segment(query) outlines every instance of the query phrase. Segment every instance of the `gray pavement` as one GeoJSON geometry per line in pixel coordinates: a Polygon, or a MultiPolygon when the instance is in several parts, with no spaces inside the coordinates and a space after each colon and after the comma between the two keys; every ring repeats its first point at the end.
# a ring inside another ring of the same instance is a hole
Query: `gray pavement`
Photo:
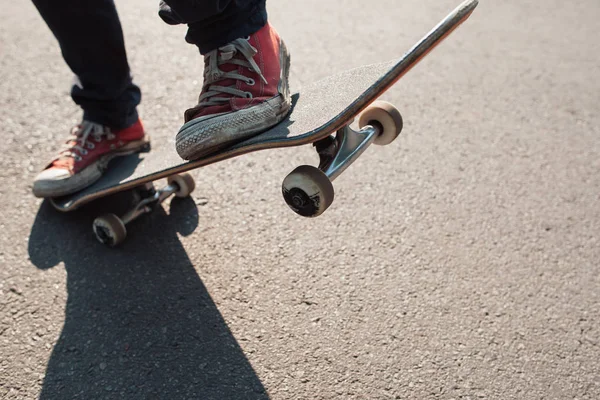
{"type": "MultiPolygon", "coordinates": [[[[371,149],[336,182],[336,202],[326,214],[315,220],[301,219],[288,210],[280,196],[280,180],[297,165],[317,162],[309,147],[257,153],[194,171],[198,184],[193,200],[172,202],[160,212],[134,223],[127,244],[109,252],[91,236],[90,223],[98,206],[64,216],[30,194],[31,181],[80,116],[68,95],[71,76],[50,33],[30,2],[14,2],[0,9],[0,198],[0,399],[334,399],[600,399],[600,61],[600,5],[599,1],[483,0],[471,19],[383,97],[399,106],[405,118],[405,133],[391,146],[371,149]]],[[[270,17],[292,51],[294,89],[341,69],[397,58],[457,4],[458,0],[415,0],[333,1],[269,2],[270,17]]],[[[141,114],[154,140],[171,146],[185,108],[193,105],[200,89],[202,62],[194,49],[183,42],[185,28],[165,26],[156,15],[156,1],[118,1],[133,73],[144,92],[141,114]]]]}

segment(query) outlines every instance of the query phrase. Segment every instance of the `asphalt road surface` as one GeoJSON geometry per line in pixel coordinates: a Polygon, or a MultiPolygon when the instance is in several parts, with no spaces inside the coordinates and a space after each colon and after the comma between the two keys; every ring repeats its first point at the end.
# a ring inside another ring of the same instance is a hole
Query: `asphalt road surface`
{"type": "MultiPolygon", "coordinates": [[[[297,165],[317,162],[310,147],[260,152],[194,171],[198,186],[192,200],[166,203],[161,211],[132,224],[127,244],[109,251],[96,241],[89,228],[99,204],[73,214],[59,214],[31,194],[31,180],[55,152],[81,114],[69,98],[70,73],[51,34],[30,2],[14,2],[0,9],[0,199],[0,398],[7,399],[596,399],[600,398],[600,23],[600,3],[596,0],[569,2],[554,0],[483,0],[471,19],[382,97],[396,104],[406,120],[403,135],[391,146],[372,148],[336,181],[336,202],[320,219],[302,219],[288,210],[280,195],[281,179],[297,165]]],[[[292,84],[294,89],[340,70],[397,58],[458,4],[458,0],[269,1],[270,18],[292,50],[292,84]]],[[[156,15],[158,1],[118,1],[134,76],[144,93],[141,115],[155,142],[171,146],[186,107],[194,105],[202,83],[202,59],[183,39],[185,28],[166,26],[156,15]]]]}

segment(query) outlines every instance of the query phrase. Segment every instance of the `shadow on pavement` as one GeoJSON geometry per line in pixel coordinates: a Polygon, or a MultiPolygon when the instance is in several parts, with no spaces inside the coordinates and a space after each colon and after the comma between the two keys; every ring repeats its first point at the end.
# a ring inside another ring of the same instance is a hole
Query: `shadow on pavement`
{"type": "Polygon", "coordinates": [[[92,216],[101,210],[90,212],[78,211],[65,215],[58,213],[45,201],[36,217],[29,241],[29,254],[32,262],[40,269],[52,268],[63,261],[67,274],[68,300],[66,306],[64,328],[49,360],[40,399],[98,398],[223,399],[268,399],[262,384],[226,324],[192,265],[176,234],[189,235],[198,225],[197,208],[191,199],[172,201],[169,217],[163,209],[134,222],[131,228],[132,234],[120,249],[108,249],[96,241],[91,231],[92,216]]]}

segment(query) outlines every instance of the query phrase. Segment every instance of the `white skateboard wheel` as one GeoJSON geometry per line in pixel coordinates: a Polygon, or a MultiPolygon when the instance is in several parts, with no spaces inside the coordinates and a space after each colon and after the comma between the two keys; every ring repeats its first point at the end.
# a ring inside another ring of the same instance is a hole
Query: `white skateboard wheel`
{"type": "Polygon", "coordinates": [[[175,184],[179,188],[177,192],[174,193],[176,197],[184,198],[189,196],[194,191],[195,187],[195,182],[193,177],[188,173],[183,174],[170,176],[167,178],[168,184],[175,184]]]}
{"type": "Polygon", "coordinates": [[[119,217],[113,214],[105,214],[95,219],[93,223],[93,230],[96,237],[100,242],[111,247],[121,244],[125,239],[127,234],[125,225],[119,217]]]}
{"type": "Polygon", "coordinates": [[[359,119],[359,127],[362,128],[368,125],[374,125],[381,129],[381,133],[375,138],[374,143],[378,145],[386,145],[391,143],[395,140],[402,130],[403,126],[402,116],[395,106],[390,103],[382,101],[376,101],[364,110],[359,119]]]}
{"type": "Polygon", "coordinates": [[[316,167],[305,165],[297,168],[288,175],[284,180],[282,186],[282,191],[285,201],[292,210],[298,214],[305,217],[315,217],[321,215],[332,203],[334,199],[334,191],[332,183],[326,175],[316,167]]]}

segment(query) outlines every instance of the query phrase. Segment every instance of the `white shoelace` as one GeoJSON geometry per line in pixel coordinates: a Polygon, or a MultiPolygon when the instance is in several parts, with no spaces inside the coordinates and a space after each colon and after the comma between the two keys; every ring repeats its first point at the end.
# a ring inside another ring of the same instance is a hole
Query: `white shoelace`
{"type": "Polygon", "coordinates": [[[95,146],[94,142],[99,143],[106,137],[110,140],[114,139],[115,135],[111,132],[109,128],[97,123],[84,120],[80,125],[73,128],[71,135],[72,135],[66,143],[67,145],[59,154],[57,159],[66,158],[73,158],[76,162],[82,160],[82,156],[88,155],[88,150],[93,150],[95,146]]]}
{"type": "Polygon", "coordinates": [[[227,86],[216,85],[213,83],[228,79],[238,80],[243,81],[249,85],[254,85],[255,81],[236,72],[224,72],[219,67],[226,64],[232,64],[245,67],[259,75],[263,82],[267,85],[267,81],[253,58],[258,52],[246,39],[237,39],[227,45],[206,54],[205,58],[208,58],[207,66],[204,73],[204,81],[203,90],[207,90],[199,96],[198,106],[213,106],[228,102],[231,97],[218,97],[222,94],[228,94],[236,97],[245,98],[252,98],[252,93],[236,89],[235,85],[227,86]],[[232,58],[239,52],[246,60],[232,58]]]}

